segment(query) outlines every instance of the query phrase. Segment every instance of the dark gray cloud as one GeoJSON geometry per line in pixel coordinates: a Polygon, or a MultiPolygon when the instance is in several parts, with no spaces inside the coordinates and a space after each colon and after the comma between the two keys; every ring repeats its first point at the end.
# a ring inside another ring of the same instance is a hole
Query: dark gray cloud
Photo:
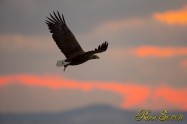
{"type": "Polygon", "coordinates": [[[181,0],[175,1],[176,0],[165,1],[159,0],[155,1],[145,0],[137,0],[139,1],[131,0],[108,0],[110,1],[102,0],[89,1],[83,0],[56,0],[52,1],[48,0],[38,0],[40,1],[32,0],[26,1],[22,0],[18,0],[14,1],[7,0],[1,2],[0,15],[1,19],[0,30],[1,33],[9,33],[32,34],[43,34],[47,33],[46,28],[44,21],[49,12],[51,12],[54,10],[58,10],[64,14],[69,26],[73,29],[74,32],[80,33],[86,32],[90,30],[97,25],[103,22],[110,20],[125,18],[142,17],[150,16],[153,12],[157,12],[166,10],[171,9],[177,9],[187,3],[185,0],[181,0]]]}
{"type": "MultiPolygon", "coordinates": [[[[169,86],[180,87],[186,87],[187,76],[186,78],[187,69],[180,66],[181,61],[186,60],[187,56],[183,56],[163,57],[164,58],[154,57],[140,58],[129,52],[129,48],[134,48],[145,45],[155,45],[159,47],[183,47],[187,46],[187,39],[186,34],[187,30],[187,26],[175,25],[170,26],[153,19],[152,14],[156,12],[162,12],[170,10],[180,9],[187,4],[186,0],[171,0],[167,1],[159,0],[96,0],[89,1],[85,0],[16,0],[12,1],[8,0],[4,0],[0,2],[0,15],[1,19],[0,24],[0,75],[19,74],[45,74],[60,75],[65,78],[75,80],[104,81],[121,83],[128,82],[135,84],[142,84],[155,87],[165,84],[169,86]],[[57,47],[54,42],[45,23],[46,16],[53,10],[63,12],[67,23],[69,27],[75,35],[85,51],[94,49],[106,39],[109,43],[109,47],[107,51],[99,55],[101,60],[89,61],[81,65],[68,67],[64,73],[62,68],[55,67],[57,59],[66,59],[57,47]],[[105,25],[113,22],[119,22],[118,29],[114,30],[115,26],[105,25]]],[[[55,111],[69,109],[76,107],[84,106],[93,103],[104,103],[118,106],[121,102],[121,98],[117,95],[110,92],[94,90],[88,93],[78,91],[67,91],[57,90],[53,91],[37,87],[27,87],[20,85],[8,85],[0,89],[0,97],[1,102],[0,111],[5,112],[13,111],[17,112],[30,111],[55,111]],[[33,106],[29,104],[33,102],[33,106]],[[48,106],[53,105],[53,107],[48,106]]]]}

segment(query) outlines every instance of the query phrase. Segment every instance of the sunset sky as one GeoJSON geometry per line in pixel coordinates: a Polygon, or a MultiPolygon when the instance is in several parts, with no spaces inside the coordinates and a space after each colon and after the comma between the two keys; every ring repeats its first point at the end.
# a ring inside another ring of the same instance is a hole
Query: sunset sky
{"type": "Polygon", "coordinates": [[[171,0],[167,1],[157,0],[94,0],[90,1],[82,0],[6,0],[0,0],[0,15],[1,19],[0,28],[0,113],[18,113],[41,112],[58,112],[65,111],[96,104],[110,105],[118,108],[130,110],[138,110],[144,108],[155,110],[165,109],[183,111],[187,111],[187,35],[187,0],[171,0]],[[95,49],[99,45],[105,41],[109,41],[109,47],[107,51],[99,55],[100,59],[87,62],[78,66],[68,66],[65,73],[62,68],[56,67],[56,61],[60,59],[65,59],[64,55],[59,50],[53,40],[45,22],[46,17],[52,12],[57,10],[64,15],[67,25],[74,34],[85,51],[95,49]]]}

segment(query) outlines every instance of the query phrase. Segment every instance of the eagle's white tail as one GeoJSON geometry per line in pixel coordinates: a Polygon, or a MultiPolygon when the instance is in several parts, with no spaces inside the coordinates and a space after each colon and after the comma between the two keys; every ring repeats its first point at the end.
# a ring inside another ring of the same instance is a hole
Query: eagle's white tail
{"type": "Polygon", "coordinates": [[[57,60],[56,66],[59,67],[64,66],[69,64],[71,62],[65,62],[65,60],[57,60]]]}

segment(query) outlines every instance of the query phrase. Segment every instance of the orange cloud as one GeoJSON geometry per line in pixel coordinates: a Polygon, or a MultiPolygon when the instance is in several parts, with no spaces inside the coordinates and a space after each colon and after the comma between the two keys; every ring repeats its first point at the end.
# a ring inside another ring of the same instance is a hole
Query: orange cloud
{"type": "Polygon", "coordinates": [[[160,13],[157,13],[153,14],[153,17],[157,20],[161,22],[168,23],[166,24],[173,25],[177,25],[175,24],[182,25],[187,25],[187,6],[185,6],[181,9],[177,10],[172,10],[160,13]]]}
{"type": "Polygon", "coordinates": [[[133,49],[132,51],[135,56],[142,57],[169,57],[182,56],[186,56],[187,54],[187,47],[166,47],[150,46],[141,46],[143,47],[138,47],[133,49]]]}
{"type": "MultiPolygon", "coordinates": [[[[17,82],[27,86],[48,87],[46,88],[56,89],[61,88],[68,89],[72,90],[73,89],[85,91],[89,91],[95,89],[105,91],[109,91],[117,94],[122,97],[122,101],[123,100],[121,104],[123,108],[128,109],[136,108],[137,106],[141,107],[140,105],[150,104],[150,106],[153,104],[149,103],[150,98],[151,100],[152,101],[159,101],[160,97],[164,99],[168,102],[173,105],[175,105],[182,110],[187,110],[187,105],[186,107],[187,99],[184,94],[187,94],[187,88],[180,88],[180,89],[168,87],[169,86],[163,86],[155,88],[155,90],[152,88],[148,86],[143,85],[139,85],[132,82],[121,83],[117,82],[96,82],[82,81],[78,81],[67,79],[57,76],[50,76],[44,75],[46,76],[29,75],[25,75],[21,74],[23,75],[10,75],[0,76],[0,85],[1,87],[7,85],[11,83],[17,82]]],[[[168,105],[167,106],[163,105],[162,107],[167,107],[168,105]]],[[[153,109],[157,109],[153,106],[152,107],[153,109]]]]}
{"type": "Polygon", "coordinates": [[[68,89],[77,89],[85,91],[94,90],[92,89],[97,89],[106,91],[110,91],[119,94],[124,100],[123,107],[128,108],[135,106],[145,101],[148,96],[149,92],[150,92],[148,87],[146,86],[137,85],[133,85],[130,83],[123,84],[112,82],[92,82],[94,83],[88,82],[69,80],[60,77],[54,76],[45,76],[25,75],[9,75],[7,76],[1,76],[0,79],[0,86],[6,85],[13,82],[18,82],[25,85],[32,86],[36,86],[45,87],[53,89],[61,88],[68,89]],[[136,90],[136,92],[141,92],[142,96],[141,97],[134,93],[134,90],[136,90]]]}
{"type": "Polygon", "coordinates": [[[180,89],[172,88],[167,86],[163,86],[161,87],[157,89],[156,89],[155,93],[155,97],[153,98],[158,99],[163,99],[172,104],[176,107],[180,106],[183,110],[187,110],[187,103],[186,105],[187,101],[186,95],[187,93],[187,88],[183,88],[179,90],[180,89]]]}

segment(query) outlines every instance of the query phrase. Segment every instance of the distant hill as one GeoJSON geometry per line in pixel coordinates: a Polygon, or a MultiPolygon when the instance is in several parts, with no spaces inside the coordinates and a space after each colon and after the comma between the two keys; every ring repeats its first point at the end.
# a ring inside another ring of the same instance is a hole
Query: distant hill
{"type": "Polygon", "coordinates": [[[169,121],[162,123],[164,122],[158,121],[143,121],[145,120],[140,121],[136,121],[134,118],[137,112],[130,111],[118,109],[114,108],[110,106],[100,105],[95,105],[84,108],[77,109],[61,113],[47,113],[19,114],[1,114],[0,117],[0,124],[144,124],[148,123],[155,124],[187,124],[187,112],[171,112],[169,113],[176,114],[183,114],[185,118],[184,119],[183,121],[169,121]]]}

